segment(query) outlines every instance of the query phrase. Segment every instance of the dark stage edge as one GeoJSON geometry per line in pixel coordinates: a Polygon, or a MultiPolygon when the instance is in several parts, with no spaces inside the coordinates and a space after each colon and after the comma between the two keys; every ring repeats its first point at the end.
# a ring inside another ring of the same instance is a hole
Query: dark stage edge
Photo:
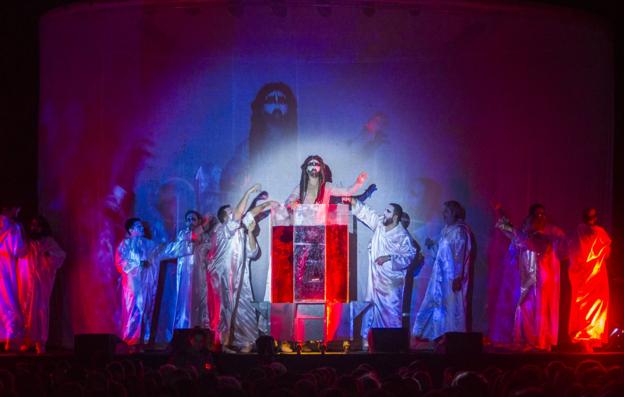
{"type": "MultiPolygon", "coordinates": [[[[552,361],[561,361],[572,367],[580,362],[589,359],[599,361],[605,366],[624,365],[624,352],[580,353],[487,353],[468,355],[441,354],[429,352],[391,353],[375,353],[353,352],[351,353],[328,353],[323,355],[319,353],[287,354],[277,354],[273,360],[284,364],[289,372],[302,373],[320,367],[333,367],[340,373],[348,373],[362,364],[369,364],[378,370],[381,376],[393,374],[400,368],[408,365],[414,361],[421,361],[433,376],[435,381],[445,368],[453,367],[459,370],[481,370],[492,366],[504,369],[514,369],[526,364],[545,365],[552,361]]],[[[0,368],[14,369],[16,364],[25,362],[47,366],[63,361],[78,363],[78,358],[71,351],[37,355],[33,353],[22,354],[8,353],[0,353],[0,368]]],[[[238,375],[243,376],[252,368],[263,364],[258,354],[215,354],[216,365],[220,374],[238,375]]],[[[142,361],[145,367],[157,368],[168,362],[170,355],[162,352],[113,356],[112,360],[125,360],[142,361]]]]}

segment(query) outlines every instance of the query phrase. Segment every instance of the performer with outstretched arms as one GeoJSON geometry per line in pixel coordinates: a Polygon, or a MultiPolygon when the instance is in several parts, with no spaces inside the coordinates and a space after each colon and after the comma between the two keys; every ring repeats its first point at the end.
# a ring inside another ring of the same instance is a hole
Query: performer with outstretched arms
{"type": "Polygon", "coordinates": [[[355,182],[350,188],[341,188],[331,185],[332,177],[330,168],[326,165],[321,157],[317,155],[312,155],[307,157],[301,166],[301,176],[299,186],[295,187],[293,191],[286,200],[286,206],[291,207],[295,204],[329,204],[331,196],[353,196],[361,187],[365,182],[368,175],[364,172],[360,173],[355,182]]]}
{"type": "Polygon", "coordinates": [[[471,229],[465,222],[465,209],[456,201],[448,201],[444,203],[443,215],[445,226],[442,230],[437,244],[427,238],[426,245],[435,252],[435,258],[428,286],[421,305],[416,315],[413,327],[412,334],[418,338],[430,340],[434,340],[448,332],[463,332],[470,331],[469,316],[469,299],[468,295],[472,262],[472,245],[473,237],[471,229]]]}
{"type": "Polygon", "coordinates": [[[247,287],[240,285],[241,272],[245,272],[248,260],[256,257],[258,253],[258,247],[255,239],[248,238],[248,232],[241,228],[241,219],[245,218],[247,230],[255,228],[254,217],[272,205],[278,205],[273,201],[267,201],[245,213],[249,199],[252,194],[260,191],[260,185],[256,184],[247,190],[236,207],[232,209],[230,205],[225,205],[220,208],[217,214],[219,223],[211,233],[211,248],[208,258],[207,272],[208,300],[211,327],[215,332],[216,340],[228,349],[233,348],[247,349],[250,341],[245,338],[240,339],[240,334],[257,333],[257,324],[248,326],[255,329],[248,330],[246,319],[252,317],[255,322],[255,311],[251,305],[244,301],[251,297],[251,286],[247,292],[238,289],[247,287]],[[246,328],[241,332],[230,333],[230,328],[237,300],[238,302],[235,324],[239,327],[246,328]],[[240,295],[237,299],[240,290],[240,295]]]}
{"type": "Polygon", "coordinates": [[[497,221],[496,225],[511,241],[509,248],[509,258],[511,266],[518,266],[520,274],[520,295],[514,315],[513,347],[524,350],[549,350],[558,340],[560,276],[560,256],[564,255],[564,234],[559,228],[549,223],[543,206],[539,204],[532,205],[521,229],[516,229],[506,217],[502,217],[497,221]]]}
{"type": "Polygon", "coordinates": [[[400,223],[402,209],[400,205],[391,202],[386,208],[382,216],[380,216],[368,206],[355,199],[351,199],[352,211],[354,216],[373,231],[373,235],[369,245],[369,254],[368,283],[365,300],[373,303],[373,307],[369,310],[363,320],[362,335],[366,341],[370,328],[402,328],[402,312],[404,284],[407,269],[416,255],[416,250],[408,233],[400,223]]]}

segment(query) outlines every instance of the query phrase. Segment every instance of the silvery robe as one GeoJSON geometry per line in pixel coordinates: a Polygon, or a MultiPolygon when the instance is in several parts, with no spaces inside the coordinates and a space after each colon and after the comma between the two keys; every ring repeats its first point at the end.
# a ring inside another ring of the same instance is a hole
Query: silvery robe
{"type": "Polygon", "coordinates": [[[206,265],[204,260],[207,250],[208,238],[207,234],[195,235],[187,228],[178,233],[177,239],[172,248],[166,248],[167,256],[172,255],[178,257],[176,276],[176,292],[174,328],[187,328],[196,326],[209,327],[209,315],[206,300],[206,265]]]}
{"type": "Polygon", "coordinates": [[[558,337],[560,286],[560,261],[558,255],[562,250],[563,234],[560,229],[550,225],[542,232],[535,232],[530,235],[524,232],[515,232],[510,245],[509,250],[511,265],[518,266],[520,275],[520,296],[515,311],[514,320],[513,343],[515,348],[527,350],[533,349],[548,350],[557,343],[558,337]]]}
{"type": "Polygon", "coordinates": [[[206,233],[202,233],[195,242],[193,254],[193,271],[191,277],[191,305],[190,326],[193,327],[209,328],[210,324],[207,300],[207,280],[206,276],[207,268],[207,258],[210,246],[210,236],[206,233]]]}
{"type": "Polygon", "coordinates": [[[413,325],[412,334],[420,338],[433,340],[448,332],[467,332],[468,288],[471,262],[472,238],[472,233],[468,225],[461,221],[453,225],[445,226],[442,230],[437,246],[437,250],[433,264],[431,275],[421,306],[418,311],[413,325]],[[455,292],[452,288],[453,280],[461,277],[461,289],[455,292]]]}
{"type": "Polygon", "coordinates": [[[19,260],[19,276],[18,280],[20,305],[24,319],[25,333],[25,338],[28,343],[38,344],[44,349],[48,338],[50,300],[56,273],[63,264],[66,254],[52,237],[44,236],[39,239],[29,241],[27,254],[19,260]]]}
{"type": "Polygon", "coordinates": [[[569,334],[573,342],[586,341],[598,346],[602,343],[608,342],[608,332],[605,332],[609,303],[609,284],[606,261],[610,253],[611,240],[608,234],[602,227],[595,225],[579,224],[575,234],[570,243],[570,265],[568,272],[571,285],[571,302],[569,322],[569,334]]]}
{"type": "MultiPolygon", "coordinates": [[[[249,243],[249,238],[244,230],[241,228],[236,232],[239,236],[234,237],[240,240],[240,244],[236,244],[237,249],[245,245],[245,257],[242,259],[242,253],[237,255],[240,259],[236,261],[232,261],[231,278],[232,285],[231,292],[232,307],[230,315],[229,329],[230,331],[228,340],[230,345],[240,348],[244,348],[254,344],[259,335],[259,328],[256,310],[252,303],[253,301],[253,294],[251,286],[250,268],[252,260],[258,259],[260,252],[257,241],[255,249],[252,250],[249,243]]],[[[250,213],[246,213],[246,217],[254,218],[250,213]]]]}
{"type": "Polygon", "coordinates": [[[383,224],[382,218],[366,205],[356,201],[353,207],[353,214],[374,232],[369,245],[369,259],[368,282],[365,300],[374,303],[363,319],[362,336],[367,337],[370,328],[402,328],[402,308],[405,279],[407,269],[416,255],[416,251],[411,242],[411,238],[405,229],[400,224],[387,232],[383,224]],[[374,260],[384,255],[390,255],[392,259],[381,265],[377,265],[374,260]]]}
{"type": "Polygon", "coordinates": [[[17,264],[19,256],[23,256],[26,252],[27,245],[25,243],[21,226],[14,222],[4,215],[0,215],[0,342],[6,342],[6,347],[12,349],[17,348],[23,336],[24,323],[18,297],[17,264]]]}
{"type": "Polygon", "coordinates": [[[156,258],[155,244],[150,240],[144,237],[127,237],[118,246],[115,259],[116,267],[122,276],[123,311],[122,318],[122,340],[131,345],[145,343],[149,341],[159,270],[159,263],[156,258]],[[141,266],[143,261],[149,261],[148,267],[141,266]]]}
{"type": "Polygon", "coordinates": [[[239,222],[228,219],[225,223],[217,225],[211,234],[211,248],[207,264],[207,282],[209,315],[211,328],[215,333],[216,341],[224,345],[234,344],[238,335],[240,343],[246,341],[245,335],[257,332],[257,323],[254,308],[250,306],[251,298],[251,288],[249,284],[248,269],[249,259],[257,256],[258,248],[252,251],[246,243],[246,236],[239,222]],[[234,340],[230,340],[230,328],[239,290],[240,295],[236,309],[238,319],[235,320],[237,331],[234,332],[234,340]],[[248,321],[253,315],[253,325],[248,321]],[[241,287],[241,277],[244,282],[241,287]]]}

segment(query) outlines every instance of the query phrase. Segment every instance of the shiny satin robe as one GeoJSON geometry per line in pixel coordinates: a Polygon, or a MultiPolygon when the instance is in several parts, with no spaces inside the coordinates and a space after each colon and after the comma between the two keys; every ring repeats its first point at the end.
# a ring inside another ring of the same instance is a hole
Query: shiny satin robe
{"type": "Polygon", "coordinates": [[[144,237],[127,237],[118,246],[115,259],[116,267],[122,276],[123,305],[122,324],[122,340],[131,345],[145,343],[149,341],[159,270],[159,263],[155,244],[150,240],[144,237]],[[142,261],[148,261],[150,266],[142,267],[142,261]]]}
{"type": "MultiPolygon", "coordinates": [[[[252,250],[249,244],[248,237],[242,228],[237,231],[237,239],[242,240],[237,247],[245,246],[245,253],[244,260],[233,261],[231,279],[232,283],[231,294],[232,305],[231,310],[229,328],[230,332],[228,341],[230,345],[240,348],[246,348],[251,347],[259,336],[259,328],[256,310],[252,303],[254,298],[251,286],[251,281],[250,268],[252,260],[258,259],[260,252],[257,242],[255,248],[252,250]]],[[[250,214],[246,215],[253,219],[250,214]]]]}
{"type": "Polygon", "coordinates": [[[29,344],[33,343],[39,346],[38,349],[44,349],[48,338],[50,299],[57,270],[63,265],[66,255],[54,239],[48,235],[37,240],[29,241],[27,254],[19,260],[19,270],[18,285],[20,305],[24,319],[25,333],[25,341],[29,344]]]}
{"type": "Polygon", "coordinates": [[[413,246],[409,234],[400,224],[387,232],[382,222],[382,218],[366,205],[356,201],[352,209],[353,215],[373,231],[373,235],[369,245],[369,261],[367,290],[365,296],[365,300],[373,303],[372,308],[368,310],[363,319],[362,336],[367,338],[370,328],[402,328],[402,314],[403,294],[407,269],[416,255],[416,250],[413,246]],[[377,266],[374,259],[385,255],[391,255],[391,260],[377,266]]]}
{"type": "Polygon", "coordinates": [[[18,257],[22,256],[26,254],[27,245],[24,240],[21,226],[14,222],[4,215],[0,215],[0,341],[5,343],[7,349],[17,349],[23,337],[24,329],[24,321],[19,302],[18,289],[18,276],[17,271],[18,257]]]}
{"type": "Polygon", "coordinates": [[[530,236],[523,232],[516,232],[509,247],[512,265],[518,267],[520,275],[520,294],[514,316],[513,344],[515,348],[526,350],[549,350],[552,346],[557,344],[558,336],[560,285],[560,261],[557,253],[562,250],[563,234],[560,229],[553,226],[547,226],[546,231],[534,233],[530,236]]]}
{"type": "Polygon", "coordinates": [[[472,245],[472,233],[468,225],[461,221],[453,225],[449,225],[444,227],[439,238],[431,275],[421,306],[417,312],[412,331],[413,335],[424,339],[433,340],[448,332],[467,332],[468,293],[472,245]],[[462,278],[461,289],[455,292],[452,288],[453,279],[462,278]]]}
{"type": "Polygon", "coordinates": [[[606,231],[601,226],[592,226],[585,224],[580,224],[576,230],[576,235],[570,240],[570,265],[568,273],[571,286],[571,302],[569,324],[569,334],[573,342],[587,341],[595,345],[608,342],[608,334],[605,330],[609,300],[609,286],[606,262],[610,252],[611,239],[606,231]]]}
{"type": "Polygon", "coordinates": [[[174,328],[209,327],[209,313],[207,305],[206,268],[205,258],[209,243],[208,236],[204,233],[198,236],[193,234],[189,229],[179,231],[174,250],[169,249],[169,254],[177,257],[176,285],[177,293],[175,305],[175,311],[174,328]]]}
{"type": "Polygon", "coordinates": [[[218,224],[211,234],[211,249],[208,257],[207,274],[208,298],[209,313],[211,328],[214,332],[217,343],[242,347],[252,338],[253,343],[257,337],[258,327],[255,309],[251,304],[252,300],[249,273],[249,260],[257,255],[259,247],[251,251],[246,243],[246,237],[239,221],[229,220],[222,224],[218,224]],[[234,329],[230,328],[234,317],[234,329]]]}

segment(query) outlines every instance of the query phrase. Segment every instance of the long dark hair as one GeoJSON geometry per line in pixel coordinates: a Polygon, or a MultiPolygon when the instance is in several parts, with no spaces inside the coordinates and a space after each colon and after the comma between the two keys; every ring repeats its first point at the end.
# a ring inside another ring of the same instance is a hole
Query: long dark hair
{"type": "Polygon", "coordinates": [[[301,165],[300,191],[299,198],[300,203],[303,203],[305,198],[309,177],[307,174],[307,166],[308,162],[312,160],[316,160],[320,163],[319,184],[319,188],[315,202],[315,204],[321,204],[324,195],[325,185],[326,182],[331,182],[331,171],[320,156],[316,155],[309,155],[301,165]]]}
{"type": "Polygon", "coordinates": [[[267,131],[266,118],[264,111],[264,105],[266,96],[273,91],[279,91],[285,94],[288,110],[284,122],[285,132],[287,132],[286,140],[290,140],[295,141],[297,137],[297,122],[298,118],[297,111],[297,104],[295,96],[289,86],[281,82],[272,82],[261,87],[251,105],[252,114],[251,115],[251,126],[249,136],[249,145],[250,155],[266,148],[266,145],[274,144],[274,142],[266,142],[267,131]]]}

